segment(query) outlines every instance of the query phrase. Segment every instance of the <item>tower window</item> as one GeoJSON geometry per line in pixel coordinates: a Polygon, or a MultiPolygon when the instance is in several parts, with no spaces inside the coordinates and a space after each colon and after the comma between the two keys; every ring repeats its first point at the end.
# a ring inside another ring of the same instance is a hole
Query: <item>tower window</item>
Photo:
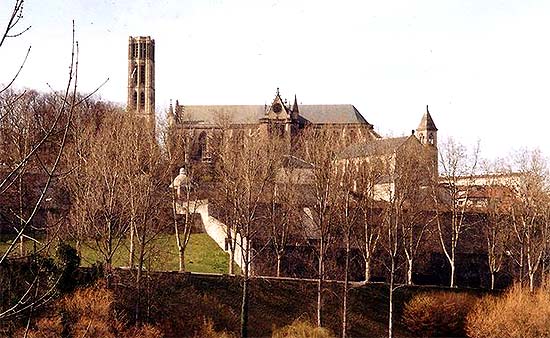
{"type": "Polygon", "coordinates": [[[144,65],[140,65],[139,78],[141,79],[139,80],[140,84],[145,84],[145,67],[144,65]]]}
{"type": "Polygon", "coordinates": [[[136,92],[133,92],[132,102],[131,105],[132,103],[132,108],[135,109],[138,105],[138,97],[136,92]]]}
{"type": "Polygon", "coordinates": [[[142,91],[142,93],[140,93],[140,109],[143,110],[144,110],[145,106],[145,95],[142,91]]]}
{"type": "Polygon", "coordinates": [[[145,45],[142,41],[140,44],[139,42],[139,57],[140,59],[144,59],[145,57],[145,45]]]}
{"type": "Polygon", "coordinates": [[[138,77],[137,70],[137,66],[135,65],[134,64],[133,69],[131,75],[131,82],[133,86],[134,84],[134,87],[137,83],[137,75],[138,77]]]}
{"type": "Polygon", "coordinates": [[[133,45],[133,57],[134,59],[138,57],[138,45],[139,44],[135,43],[133,45]]]}
{"type": "Polygon", "coordinates": [[[199,140],[198,138],[199,144],[198,157],[202,159],[204,159],[208,157],[207,140],[207,135],[204,131],[199,134],[199,140]]]}

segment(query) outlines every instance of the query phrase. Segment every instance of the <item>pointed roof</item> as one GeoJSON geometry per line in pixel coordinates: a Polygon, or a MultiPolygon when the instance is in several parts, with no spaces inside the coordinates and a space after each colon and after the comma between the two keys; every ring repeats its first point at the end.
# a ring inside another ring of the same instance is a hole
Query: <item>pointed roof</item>
{"type": "Polygon", "coordinates": [[[280,95],[279,88],[277,88],[276,94],[271,104],[265,112],[265,117],[268,118],[274,118],[278,119],[285,118],[290,118],[290,114],[289,109],[286,104],[286,100],[284,102],[280,95]]]}
{"type": "Polygon", "coordinates": [[[417,129],[418,130],[429,130],[436,131],[438,130],[429,112],[428,105],[426,107],[426,111],[423,116],[421,121],[417,129]]]}
{"type": "Polygon", "coordinates": [[[299,112],[298,108],[297,97],[295,93],[294,103],[292,107],[292,112],[298,113],[299,112]]]}

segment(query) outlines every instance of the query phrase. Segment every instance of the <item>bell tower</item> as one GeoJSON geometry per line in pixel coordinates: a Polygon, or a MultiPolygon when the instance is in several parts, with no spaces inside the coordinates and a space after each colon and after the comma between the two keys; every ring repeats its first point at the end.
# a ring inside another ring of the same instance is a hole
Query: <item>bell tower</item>
{"type": "Polygon", "coordinates": [[[148,36],[144,37],[140,36],[138,37],[129,37],[128,48],[128,87],[127,108],[128,112],[133,112],[136,116],[144,118],[153,128],[155,124],[155,53],[155,41],[148,36]]]}
{"type": "Polygon", "coordinates": [[[416,131],[420,142],[424,145],[429,145],[433,146],[437,149],[437,132],[438,130],[429,112],[428,106],[426,106],[426,110],[416,131]]]}

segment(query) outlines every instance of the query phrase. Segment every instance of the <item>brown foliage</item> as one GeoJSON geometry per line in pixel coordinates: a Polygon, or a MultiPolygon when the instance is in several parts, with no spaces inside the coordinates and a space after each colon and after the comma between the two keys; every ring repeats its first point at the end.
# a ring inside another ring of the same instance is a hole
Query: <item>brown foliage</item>
{"type": "Polygon", "coordinates": [[[225,331],[221,332],[216,331],[214,327],[214,325],[211,319],[205,319],[199,331],[195,334],[194,338],[235,338],[236,336],[235,334],[226,332],[225,331]]]}
{"type": "Polygon", "coordinates": [[[465,323],[466,317],[478,300],[475,296],[463,293],[443,292],[420,293],[410,300],[405,306],[402,319],[405,326],[413,333],[420,336],[433,337],[465,336],[465,323]]]}
{"type": "Polygon", "coordinates": [[[140,327],[133,327],[127,328],[124,322],[119,318],[114,310],[114,298],[113,293],[100,284],[93,287],[77,290],[72,294],[60,300],[55,307],[55,313],[40,319],[36,322],[36,328],[29,331],[28,337],[53,337],[57,337],[69,335],[75,337],[135,337],[146,338],[161,337],[164,335],[156,327],[149,325],[144,325],[140,327]]]}
{"type": "Polygon", "coordinates": [[[275,338],[331,338],[335,337],[327,328],[317,327],[306,321],[296,320],[291,324],[283,327],[274,331],[272,337],[275,338]]]}
{"type": "Polygon", "coordinates": [[[542,287],[531,293],[528,288],[515,285],[504,294],[498,297],[492,296],[485,297],[476,305],[468,316],[466,328],[469,337],[476,338],[505,337],[515,338],[546,337],[550,337],[550,289],[548,286],[542,287]]]}

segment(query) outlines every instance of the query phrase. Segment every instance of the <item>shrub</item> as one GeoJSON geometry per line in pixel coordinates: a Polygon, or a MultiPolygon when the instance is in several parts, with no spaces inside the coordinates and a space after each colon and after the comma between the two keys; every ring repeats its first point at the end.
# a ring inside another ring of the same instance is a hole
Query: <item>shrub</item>
{"type": "Polygon", "coordinates": [[[76,285],[75,274],[80,264],[81,259],[78,255],[77,251],[73,247],[68,244],[64,242],[60,242],[56,249],[56,257],[60,266],[61,270],[61,275],[57,286],[60,291],[64,292],[68,292],[73,291],[76,285]]]}
{"type": "Polygon", "coordinates": [[[499,297],[493,296],[489,296],[484,298],[478,303],[467,317],[467,331],[469,336],[473,338],[485,338],[494,337],[513,338],[550,337],[550,287],[542,287],[532,293],[527,288],[523,288],[518,285],[514,285],[506,293],[499,297]]]}
{"type": "Polygon", "coordinates": [[[405,326],[415,335],[431,337],[448,337],[465,336],[465,328],[466,316],[478,300],[477,297],[465,293],[443,292],[433,292],[429,293],[422,293],[415,296],[405,305],[402,320],[405,326]]]}
{"type": "Polygon", "coordinates": [[[275,338],[331,338],[335,337],[329,330],[325,328],[321,328],[314,326],[309,322],[300,320],[295,320],[292,324],[273,331],[272,337],[275,338]]]}
{"type": "Polygon", "coordinates": [[[215,330],[214,325],[211,319],[205,319],[199,331],[195,333],[195,334],[194,338],[236,338],[236,337],[233,333],[229,333],[224,331],[223,332],[219,332],[215,330]]]}
{"type": "Polygon", "coordinates": [[[117,317],[114,308],[114,297],[112,292],[108,290],[102,285],[95,285],[97,286],[77,290],[73,293],[60,300],[55,304],[52,312],[45,317],[39,319],[36,324],[36,329],[30,330],[28,337],[32,338],[45,337],[63,337],[67,336],[74,337],[101,337],[106,338],[125,337],[154,338],[163,336],[161,332],[156,328],[150,325],[145,325],[138,327],[133,327],[127,328],[124,322],[117,317]]]}

